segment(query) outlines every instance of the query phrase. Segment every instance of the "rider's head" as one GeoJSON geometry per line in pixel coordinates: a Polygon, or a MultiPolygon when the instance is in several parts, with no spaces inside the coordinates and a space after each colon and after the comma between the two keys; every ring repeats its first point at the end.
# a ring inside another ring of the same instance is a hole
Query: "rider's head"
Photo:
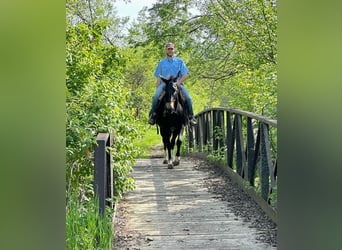
{"type": "Polygon", "coordinates": [[[169,58],[170,56],[170,58],[174,56],[175,50],[175,44],[171,42],[167,42],[169,43],[166,43],[165,48],[166,53],[169,58]]]}

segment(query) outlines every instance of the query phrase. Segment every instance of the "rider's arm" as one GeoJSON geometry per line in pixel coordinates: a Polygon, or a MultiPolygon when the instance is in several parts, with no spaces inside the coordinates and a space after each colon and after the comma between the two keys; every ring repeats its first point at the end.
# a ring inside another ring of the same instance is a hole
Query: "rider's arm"
{"type": "Polygon", "coordinates": [[[183,81],[187,78],[189,74],[184,74],[176,83],[178,87],[180,86],[183,81]]]}
{"type": "Polygon", "coordinates": [[[158,77],[157,76],[156,87],[158,87],[161,81],[161,79],[162,78],[158,77]]]}

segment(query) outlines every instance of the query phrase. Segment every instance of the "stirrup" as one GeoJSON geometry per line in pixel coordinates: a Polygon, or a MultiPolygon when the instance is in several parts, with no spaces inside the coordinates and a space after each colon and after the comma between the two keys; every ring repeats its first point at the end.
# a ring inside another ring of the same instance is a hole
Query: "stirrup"
{"type": "Polygon", "coordinates": [[[197,121],[194,117],[190,117],[192,118],[189,118],[189,121],[191,125],[197,125],[197,121]]]}
{"type": "Polygon", "coordinates": [[[154,125],[156,122],[156,114],[151,114],[149,118],[148,122],[150,125],[154,125]]]}

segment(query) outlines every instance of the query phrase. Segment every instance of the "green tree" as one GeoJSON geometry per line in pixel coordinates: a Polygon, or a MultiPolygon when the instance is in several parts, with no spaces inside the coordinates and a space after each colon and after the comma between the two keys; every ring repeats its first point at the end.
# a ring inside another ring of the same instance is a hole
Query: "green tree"
{"type": "Polygon", "coordinates": [[[67,21],[73,25],[78,24],[85,24],[90,28],[100,22],[103,24],[101,34],[104,43],[108,43],[112,45],[121,45],[126,36],[120,31],[125,29],[127,25],[128,17],[123,18],[117,17],[117,12],[113,0],[67,0],[66,4],[67,14],[67,21]]]}
{"type": "Polygon", "coordinates": [[[191,42],[188,37],[189,29],[188,21],[190,17],[189,9],[193,6],[193,1],[189,0],[182,1],[168,0],[159,0],[150,8],[145,8],[141,10],[138,20],[139,20],[139,26],[136,26],[130,30],[131,35],[130,44],[134,46],[134,45],[138,44],[142,45],[151,44],[153,48],[157,48],[162,53],[158,56],[164,56],[164,51],[160,50],[166,42],[171,41],[177,44],[179,51],[184,51],[185,49],[191,42]],[[143,38],[135,35],[142,32],[144,34],[143,38]]]}
{"type": "Polygon", "coordinates": [[[276,7],[276,2],[268,0],[237,1],[227,0],[211,0],[202,3],[201,8],[202,12],[193,23],[193,28],[196,39],[189,65],[195,74],[205,86],[210,86],[211,94],[208,100],[216,100],[223,106],[229,105],[255,112],[276,116],[276,89],[277,85],[276,70],[277,57],[276,50],[276,28],[277,24],[276,7]]]}
{"type": "Polygon", "coordinates": [[[277,57],[276,48],[277,41],[276,36],[277,17],[276,12],[276,2],[268,0],[237,1],[227,0],[193,1],[178,1],[166,0],[157,2],[149,9],[145,8],[141,11],[138,19],[139,23],[130,29],[129,45],[133,47],[150,45],[151,53],[163,56],[164,51],[160,49],[168,41],[174,41],[177,46],[178,55],[186,61],[191,75],[187,80],[187,86],[192,93],[196,111],[206,107],[219,106],[232,106],[258,113],[268,114],[276,118],[276,89],[277,85],[276,68],[277,57]],[[196,108],[199,103],[201,108],[196,108]]]}
{"type": "Polygon", "coordinates": [[[145,47],[137,46],[133,48],[126,48],[121,52],[129,58],[130,58],[129,62],[123,73],[125,77],[125,84],[126,88],[130,89],[132,93],[134,93],[131,97],[135,113],[135,119],[142,119],[143,122],[147,123],[147,115],[149,111],[151,104],[151,99],[153,94],[155,90],[155,85],[156,81],[153,75],[156,64],[159,60],[150,52],[153,51],[147,44],[145,47]]]}

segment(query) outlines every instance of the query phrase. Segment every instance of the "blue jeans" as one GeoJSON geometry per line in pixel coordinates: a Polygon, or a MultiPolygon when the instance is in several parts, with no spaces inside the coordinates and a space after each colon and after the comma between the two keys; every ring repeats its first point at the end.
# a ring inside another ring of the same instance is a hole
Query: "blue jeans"
{"type": "MultiPolygon", "coordinates": [[[[158,99],[162,92],[165,86],[165,83],[161,81],[155,92],[155,93],[152,99],[152,107],[149,113],[149,115],[150,115],[155,112],[158,103],[158,99]]],[[[188,92],[184,86],[185,85],[181,84],[181,91],[184,96],[185,97],[188,108],[190,118],[192,115],[193,117],[192,100],[188,92]]]]}

